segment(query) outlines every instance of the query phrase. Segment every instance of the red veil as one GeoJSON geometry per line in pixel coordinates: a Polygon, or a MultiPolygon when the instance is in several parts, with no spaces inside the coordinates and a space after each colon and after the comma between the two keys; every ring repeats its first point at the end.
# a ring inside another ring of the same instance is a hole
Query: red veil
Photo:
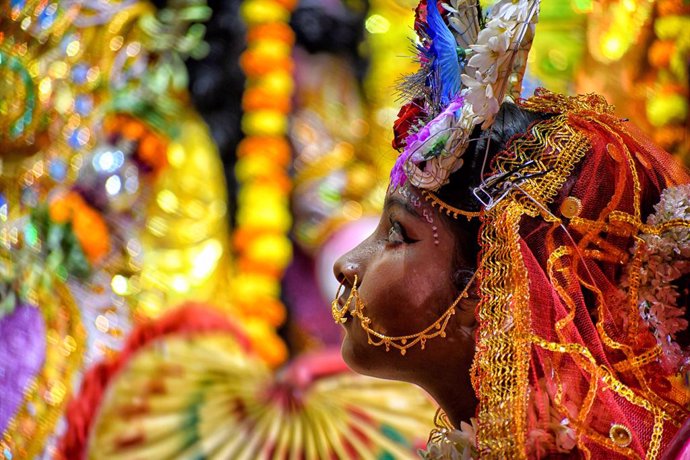
{"type": "MultiPolygon", "coordinates": [[[[527,134],[514,139],[494,161],[492,177],[506,176],[500,190],[483,214],[479,271],[481,300],[477,308],[476,355],[472,370],[474,388],[479,398],[477,443],[482,458],[535,458],[559,454],[565,458],[658,458],[688,416],[688,390],[682,375],[685,358],[679,347],[641,317],[643,293],[683,289],[676,276],[673,286],[647,286],[656,279],[650,275],[644,235],[663,236],[670,231],[689,231],[690,221],[681,218],[664,223],[647,221],[665,189],[690,182],[689,174],[668,154],[654,145],[626,121],[615,117],[603,98],[593,95],[567,97],[540,90],[534,97],[519,103],[524,109],[555,114],[552,118],[534,124],[527,134]]],[[[676,324],[688,324],[675,317],[676,324]]]]}

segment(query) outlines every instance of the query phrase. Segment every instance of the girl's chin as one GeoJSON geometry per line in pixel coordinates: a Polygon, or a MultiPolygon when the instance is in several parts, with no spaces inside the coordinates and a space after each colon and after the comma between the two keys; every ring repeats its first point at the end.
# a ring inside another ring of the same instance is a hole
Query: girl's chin
{"type": "Polygon", "coordinates": [[[387,369],[391,359],[385,359],[382,361],[381,353],[382,349],[378,347],[374,347],[366,343],[366,336],[364,336],[363,341],[353,340],[351,329],[347,329],[347,332],[343,340],[341,347],[341,354],[344,361],[348,367],[357,373],[373,377],[388,379],[394,378],[394,373],[387,369]]]}
{"type": "Polygon", "coordinates": [[[344,361],[352,370],[358,373],[368,375],[375,376],[372,372],[372,368],[371,363],[372,357],[371,355],[373,350],[368,350],[353,340],[351,336],[352,332],[351,328],[346,326],[346,333],[341,346],[341,354],[344,361]]]}

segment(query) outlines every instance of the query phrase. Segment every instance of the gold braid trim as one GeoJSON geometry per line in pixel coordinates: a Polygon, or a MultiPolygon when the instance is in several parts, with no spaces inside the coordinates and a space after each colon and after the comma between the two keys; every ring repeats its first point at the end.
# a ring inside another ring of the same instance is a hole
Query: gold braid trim
{"type": "Polygon", "coordinates": [[[614,106],[609,104],[603,96],[594,93],[571,96],[567,96],[562,94],[554,93],[544,88],[539,88],[534,92],[534,97],[525,100],[521,100],[517,103],[524,109],[536,112],[561,114],[570,112],[580,114],[584,113],[613,114],[615,110],[614,106]]]}
{"type": "Polygon", "coordinates": [[[487,213],[487,219],[482,228],[481,241],[483,252],[479,269],[482,279],[480,290],[480,303],[477,308],[478,328],[475,358],[472,367],[472,383],[479,400],[477,445],[481,458],[510,459],[526,459],[526,423],[528,374],[531,348],[525,339],[531,323],[529,305],[529,288],[527,275],[519,245],[519,223],[526,210],[516,201],[506,199],[501,201],[487,213]]]}
{"type": "MultiPolygon", "coordinates": [[[[531,322],[529,282],[520,247],[519,223],[524,215],[536,216],[546,211],[546,205],[552,201],[576,165],[591,147],[586,136],[574,130],[568,123],[568,115],[564,114],[535,125],[527,136],[518,139],[496,158],[494,173],[498,174],[514,171],[520,166],[525,176],[535,175],[523,183],[520,189],[516,188],[486,213],[481,232],[482,255],[479,270],[481,277],[480,293],[481,299],[477,309],[479,323],[475,357],[472,367],[472,383],[479,400],[477,445],[482,458],[526,458],[527,400],[528,376],[531,352],[530,329],[531,322]],[[524,166],[529,160],[535,160],[531,166],[524,166]]],[[[567,100],[555,96],[542,102],[549,107],[567,100]]],[[[548,111],[539,106],[539,100],[529,100],[528,104],[534,110],[548,111]]]]}
{"type": "MultiPolygon", "coordinates": [[[[591,145],[587,137],[570,126],[568,114],[563,114],[533,126],[528,136],[518,138],[508,146],[505,153],[499,155],[496,159],[496,174],[513,171],[522,166],[521,173],[526,176],[535,175],[521,186],[526,195],[518,199],[525,208],[527,214],[534,217],[540,214],[544,206],[552,202],[575,167],[590,149],[591,145]],[[530,166],[523,167],[530,160],[534,160],[530,166]]],[[[520,193],[516,189],[513,194],[520,193]]]]}
{"type": "Polygon", "coordinates": [[[650,363],[658,361],[659,357],[662,353],[661,348],[657,346],[632,359],[627,359],[613,365],[614,369],[618,372],[625,372],[630,370],[633,368],[637,368],[645,366],[650,363]]]}

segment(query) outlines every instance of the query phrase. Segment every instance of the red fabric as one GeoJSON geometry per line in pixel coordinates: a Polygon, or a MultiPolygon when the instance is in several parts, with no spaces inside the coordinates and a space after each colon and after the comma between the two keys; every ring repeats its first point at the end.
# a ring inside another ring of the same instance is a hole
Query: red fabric
{"type": "Polygon", "coordinates": [[[690,460],[690,419],[680,429],[668,448],[662,460],[690,460]]]}
{"type": "MultiPolygon", "coordinates": [[[[566,224],[567,234],[563,229],[543,221],[524,238],[523,254],[529,275],[533,332],[551,342],[585,345],[598,364],[614,370],[614,376],[644,399],[658,397],[681,410],[667,378],[671,376],[655,362],[641,368],[644,382],[630,372],[615,372],[615,365],[627,359],[620,347],[629,347],[629,355],[639,356],[657,345],[638,315],[627,311],[626,293],[620,286],[626,265],[592,258],[586,254],[589,249],[607,252],[608,247],[586,238],[582,231],[566,224]],[[554,286],[546,271],[548,257],[560,246],[570,247],[582,257],[565,257],[562,269],[567,269],[554,277],[567,293],[575,307],[574,320],[558,333],[553,325],[567,316],[571,308],[554,286]],[[668,388],[668,392],[644,390],[644,386],[654,387],[653,377],[668,388]],[[618,346],[609,346],[602,333],[618,346]]],[[[644,139],[640,133],[610,115],[599,116],[597,122],[572,114],[570,124],[588,135],[592,148],[578,167],[579,173],[567,195],[563,192],[551,209],[557,216],[563,199],[572,196],[579,198],[582,204],[581,217],[605,223],[612,211],[619,211],[634,214],[634,175],[625,153],[626,149],[631,152],[640,185],[640,203],[643,219],[652,211],[662,191],[667,187],[690,181],[687,175],[668,154],[644,139]]],[[[591,434],[583,435],[584,444],[595,458],[627,458],[620,452],[613,452],[601,443],[600,439],[607,439],[614,423],[624,425],[632,431],[633,439],[628,448],[644,458],[651,440],[655,420],[653,414],[632,403],[613,391],[598,389],[590,410],[579,429],[591,434]]],[[[564,397],[560,411],[562,416],[575,420],[593,383],[592,377],[576,356],[551,352],[535,346],[532,352],[532,388],[539,388],[538,378],[556,371],[563,387],[564,397]]],[[[598,231],[596,237],[629,256],[635,234],[620,236],[598,231]]],[[[665,422],[662,450],[678,429],[673,424],[665,422]]]]}
{"type": "MultiPolygon", "coordinates": [[[[629,301],[625,280],[630,269],[637,230],[631,226],[625,231],[613,230],[612,213],[620,211],[635,216],[635,199],[639,200],[640,221],[644,223],[666,187],[690,183],[689,174],[675,159],[652,143],[634,127],[610,114],[584,110],[568,110],[566,115],[539,123],[537,127],[551,126],[563,138],[565,131],[554,122],[567,116],[567,125],[588,138],[591,147],[571,172],[551,203],[544,203],[561,222],[553,222],[540,215],[533,217],[525,215],[520,222],[519,245],[528,281],[530,320],[529,332],[540,338],[531,345],[527,388],[521,390],[528,395],[525,450],[530,458],[541,458],[557,454],[570,458],[586,458],[585,450],[595,459],[645,458],[654,444],[654,434],[659,441],[657,454],[663,454],[687,417],[688,390],[679,384],[675,374],[680,370],[666,368],[656,359],[633,370],[620,367],[631,359],[656,349],[658,343],[638,313],[637,300],[629,301]],[[603,222],[610,227],[595,229],[574,225],[561,211],[561,204],[568,197],[578,198],[582,205],[579,217],[595,224],[603,222]],[[578,445],[571,450],[548,445],[564,424],[576,429],[578,445]],[[616,424],[629,430],[632,438],[627,446],[611,442],[612,433],[621,433],[616,424]],[[662,409],[673,417],[658,424],[655,432],[655,415],[645,405],[662,409]],[[538,442],[540,432],[551,433],[551,441],[538,442]],[[572,255],[550,258],[565,247],[572,255]],[[570,351],[586,349],[594,363],[583,353],[570,351]],[[605,381],[603,372],[610,372],[611,379],[605,381]],[[556,344],[551,351],[545,344],[556,344]],[[557,330],[556,325],[560,320],[562,328],[557,330]]],[[[569,153],[552,150],[558,145],[533,131],[532,135],[517,139],[493,162],[496,169],[515,158],[516,152],[529,152],[549,167],[557,157],[569,153]]],[[[479,324],[479,339],[488,334],[479,324]]],[[[502,225],[499,218],[484,225],[502,225]]],[[[478,437],[483,436],[481,418],[478,437]]],[[[531,199],[522,195],[520,199],[527,203],[531,199]]],[[[514,373],[504,378],[517,378],[514,373]]]]}
{"type": "Polygon", "coordinates": [[[158,319],[139,325],[130,335],[122,351],[115,356],[92,367],[84,376],[79,394],[75,395],[68,404],[66,415],[68,427],[65,435],[60,442],[57,458],[67,460],[85,460],[89,434],[97,415],[105,391],[119,372],[139,350],[166,336],[173,335],[189,335],[212,332],[226,332],[232,334],[243,348],[249,352],[250,342],[241,329],[216,309],[196,303],[188,303],[158,319]]]}
{"type": "Polygon", "coordinates": [[[399,111],[398,116],[393,128],[394,136],[392,143],[393,148],[397,150],[402,150],[406,144],[406,139],[410,134],[410,130],[426,115],[423,109],[423,101],[420,99],[416,99],[404,105],[403,105],[399,111]]]}

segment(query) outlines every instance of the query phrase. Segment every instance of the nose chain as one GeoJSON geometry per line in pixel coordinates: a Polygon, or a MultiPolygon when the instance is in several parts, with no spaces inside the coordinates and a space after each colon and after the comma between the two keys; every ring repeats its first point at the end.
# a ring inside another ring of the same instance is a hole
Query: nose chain
{"type": "MultiPolygon", "coordinates": [[[[343,279],[340,283],[334,299],[331,304],[332,310],[332,316],[336,323],[340,324],[344,324],[347,320],[345,316],[349,308],[350,303],[353,301],[355,293],[355,288],[353,287],[349,294],[347,299],[342,307],[340,307],[338,302],[342,292],[346,280],[344,276],[343,279]]],[[[355,273],[354,285],[356,287],[358,279],[355,273]]]]}
{"type": "Polygon", "coordinates": [[[407,350],[418,343],[421,345],[421,349],[425,349],[426,340],[436,337],[446,338],[445,330],[451,317],[455,314],[457,306],[461,299],[468,297],[468,292],[476,276],[476,271],[463,290],[443,314],[432,324],[423,330],[415,334],[391,337],[374,330],[370,327],[371,319],[364,314],[365,304],[361,298],[357,286],[357,278],[343,307],[339,308],[338,301],[343,283],[341,285],[332,304],[332,312],[336,323],[345,323],[347,319],[345,315],[349,308],[351,302],[355,301],[355,309],[352,315],[358,318],[361,327],[367,334],[368,344],[375,346],[385,346],[386,351],[390,351],[391,347],[397,348],[404,357],[407,350]]]}

